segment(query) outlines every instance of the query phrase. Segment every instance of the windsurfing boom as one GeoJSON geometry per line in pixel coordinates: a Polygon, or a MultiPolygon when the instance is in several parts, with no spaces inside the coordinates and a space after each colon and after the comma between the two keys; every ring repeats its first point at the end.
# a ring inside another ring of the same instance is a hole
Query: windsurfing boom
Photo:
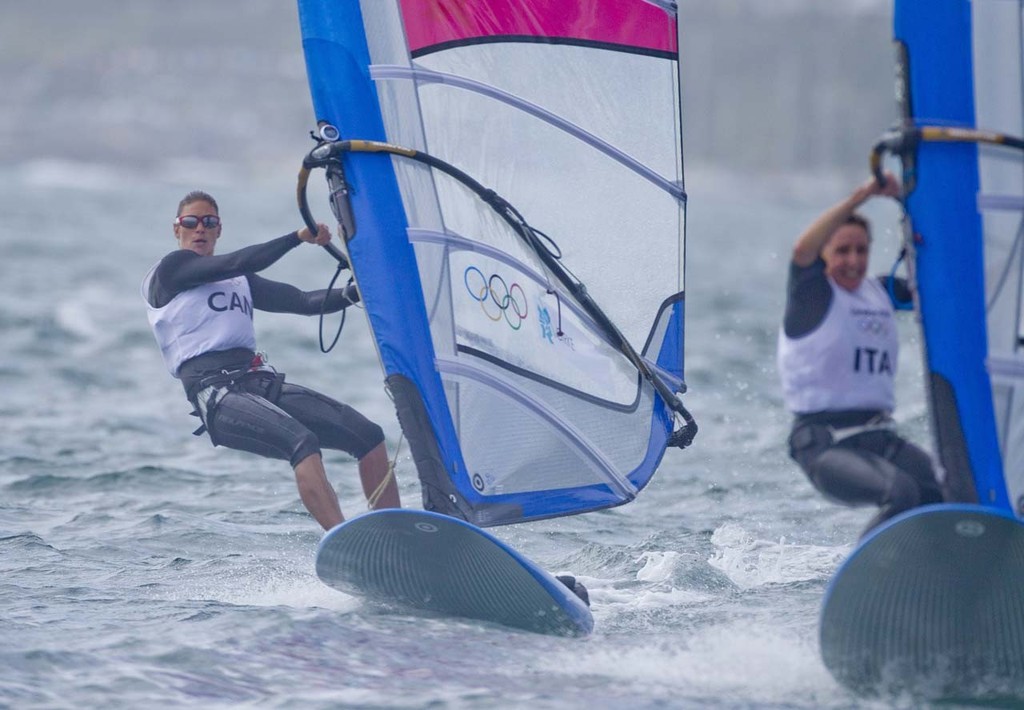
{"type": "MultiPolygon", "coordinates": [[[[667,445],[683,449],[690,445],[697,434],[698,426],[690,413],[671,389],[636,352],[622,334],[589,295],[585,286],[559,264],[560,252],[550,249],[551,239],[531,227],[517,210],[503,198],[451,164],[423,152],[382,142],[362,140],[322,141],[305,157],[300,173],[297,196],[301,215],[305,223],[315,228],[316,222],[308,205],[306,190],[310,169],[325,168],[332,180],[332,205],[347,240],[355,236],[355,226],[351,214],[351,210],[347,203],[347,191],[341,192],[334,185],[344,185],[344,172],[338,157],[345,152],[385,153],[400,156],[423,163],[446,173],[466,186],[493,209],[508,223],[560,282],[586,309],[591,318],[601,327],[609,342],[629,358],[643,377],[653,385],[664,400],[684,421],[684,426],[673,433],[667,445]]],[[[510,299],[510,295],[506,294],[501,298],[510,299]]]]}

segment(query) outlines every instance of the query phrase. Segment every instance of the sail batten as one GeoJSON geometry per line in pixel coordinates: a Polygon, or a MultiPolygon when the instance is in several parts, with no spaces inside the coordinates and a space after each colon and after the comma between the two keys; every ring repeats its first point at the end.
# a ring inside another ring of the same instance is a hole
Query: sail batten
{"type": "Polygon", "coordinates": [[[490,526],[598,510],[632,501],[654,475],[675,432],[677,415],[692,423],[676,394],[685,391],[683,371],[685,193],[682,168],[677,21],[672,11],[644,0],[298,0],[316,121],[335,127],[342,138],[316,153],[345,177],[355,229],[347,247],[386,376],[419,472],[426,508],[490,526]]]}
{"type": "Polygon", "coordinates": [[[1024,198],[1018,195],[1000,194],[979,194],[978,199],[978,210],[1006,211],[1021,213],[1024,212],[1024,198]]]}
{"type": "Polygon", "coordinates": [[[372,78],[379,80],[398,79],[414,81],[420,83],[437,83],[472,91],[515,107],[536,117],[597,149],[656,185],[669,194],[678,199],[685,199],[685,193],[680,183],[668,180],[639,161],[612,146],[598,137],[546,110],[541,107],[490,86],[466,78],[423,69],[417,69],[401,66],[374,66],[370,68],[372,78]]]}

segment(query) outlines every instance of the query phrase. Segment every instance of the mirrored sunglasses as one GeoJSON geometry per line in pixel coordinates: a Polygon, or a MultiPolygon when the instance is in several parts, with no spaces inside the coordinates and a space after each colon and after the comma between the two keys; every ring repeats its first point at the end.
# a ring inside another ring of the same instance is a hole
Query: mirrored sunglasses
{"type": "Polygon", "coordinates": [[[174,224],[191,230],[197,228],[201,222],[205,228],[211,229],[220,225],[221,221],[218,215],[206,215],[202,216],[190,215],[183,215],[176,218],[174,224]]]}

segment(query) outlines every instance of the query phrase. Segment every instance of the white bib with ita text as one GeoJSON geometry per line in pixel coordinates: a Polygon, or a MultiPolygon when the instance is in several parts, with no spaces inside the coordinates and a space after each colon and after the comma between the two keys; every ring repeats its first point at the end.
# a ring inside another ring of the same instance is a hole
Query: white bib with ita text
{"type": "Polygon", "coordinates": [[[877,279],[866,277],[854,292],[838,286],[831,278],[832,300],[824,319],[814,330],[798,338],[789,338],[780,330],[778,349],[778,363],[786,405],[793,413],[802,414],[815,412],[857,409],[893,411],[894,403],[894,377],[896,372],[899,342],[891,299],[877,279]]]}

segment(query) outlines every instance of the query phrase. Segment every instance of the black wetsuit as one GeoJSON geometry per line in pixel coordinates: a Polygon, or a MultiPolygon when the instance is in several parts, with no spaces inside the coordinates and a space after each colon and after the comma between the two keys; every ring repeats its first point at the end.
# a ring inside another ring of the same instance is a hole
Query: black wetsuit
{"type": "MultiPolygon", "coordinates": [[[[851,505],[875,504],[880,507],[878,514],[869,522],[868,530],[895,515],[918,505],[941,502],[943,498],[929,455],[888,428],[870,428],[871,424],[888,421],[888,412],[865,410],[844,410],[797,414],[789,439],[790,455],[802,468],[816,489],[831,499],[851,505]],[[835,441],[834,433],[838,430],[869,425],[866,430],[835,441]]],[[[825,274],[825,263],[820,259],[809,267],[801,267],[791,262],[787,290],[787,300],[783,326],[787,337],[796,338],[808,334],[823,322],[832,300],[832,288],[825,274]]],[[[894,297],[901,301],[909,300],[910,294],[905,280],[895,279],[894,297]]]]}
{"type": "MultiPolygon", "coordinates": [[[[254,369],[256,354],[244,347],[204,353],[182,363],[179,374],[187,396],[200,415],[214,445],[221,445],[291,462],[292,466],[324,447],[346,451],[359,460],[384,440],[383,429],[350,407],[307,388],[285,382],[283,375],[268,369],[254,369]]],[[[164,257],[156,268],[147,295],[149,304],[159,309],[167,304],[179,293],[202,284],[245,275],[250,288],[254,310],[305,315],[339,311],[359,298],[354,289],[304,292],[291,285],[263,278],[254,273],[268,267],[301,242],[294,233],[223,255],[202,256],[189,250],[177,250],[164,257]]]]}

